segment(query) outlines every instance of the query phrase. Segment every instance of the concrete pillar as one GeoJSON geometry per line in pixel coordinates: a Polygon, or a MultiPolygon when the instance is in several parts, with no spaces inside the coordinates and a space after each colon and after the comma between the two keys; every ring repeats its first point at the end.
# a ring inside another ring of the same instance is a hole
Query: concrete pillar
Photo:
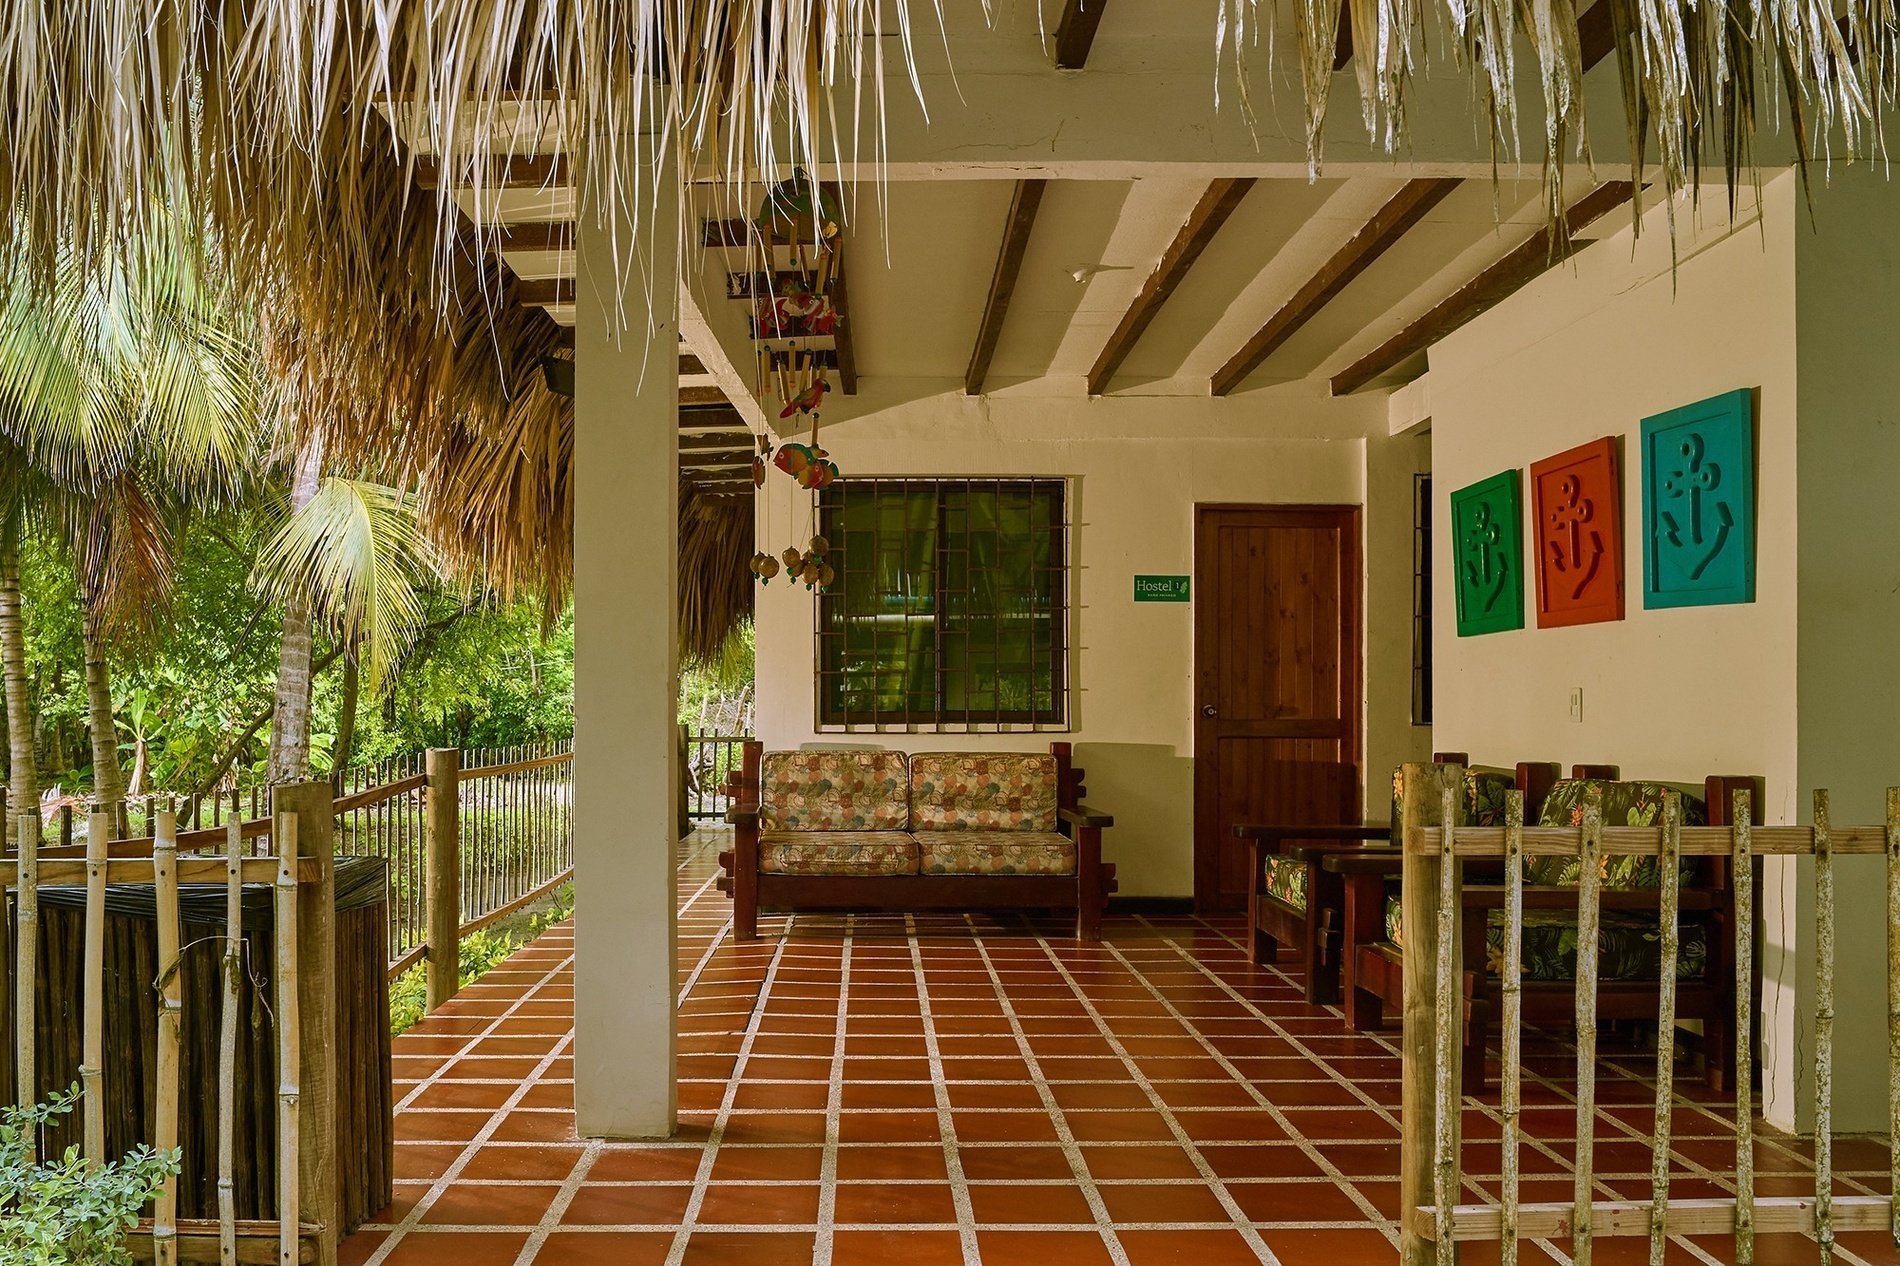
{"type": "Polygon", "coordinates": [[[585,178],[577,232],[574,567],[576,725],[573,822],[576,875],[575,1094],[578,1131],[587,1137],[658,1138],[673,1132],[676,1107],[675,947],[677,426],[678,364],[678,174],[671,154],[638,182],[637,205],[602,208],[589,201],[585,178]]]}
{"type": "MultiPolygon", "coordinates": [[[[1834,823],[1879,824],[1885,820],[1884,788],[1900,783],[1900,674],[1894,658],[1894,630],[1900,627],[1900,554],[1895,551],[1894,491],[1900,487],[1900,359],[1893,355],[1893,333],[1900,325],[1900,191],[1878,163],[1837,161],[1815,172],[1813,224],[1799,201],[1793,205],[1796,327],[1798,558],[1797,717],[1798,821],[1809,822],[1814,788],[1830,789],[1834,823]]],[[[1886,1130],[1885,861],[1874,856],[1836,860],[1837,929],[1834,1126],[1838,1132],[1886,1130]]],[[[1764,980],[1764,1112],[1774,1123],[1807,1131],[1813,1123],[1814,896],[1812,859],[1770,861],[1764,938],[1780,977],[1764,980]]]]}

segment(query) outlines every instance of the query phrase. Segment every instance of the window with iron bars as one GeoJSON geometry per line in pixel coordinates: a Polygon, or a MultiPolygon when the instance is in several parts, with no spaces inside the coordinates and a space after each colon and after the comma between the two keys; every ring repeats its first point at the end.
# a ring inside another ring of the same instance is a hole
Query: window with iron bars
{"type": "Polygon", "coordinates": [[[825,489],[819,497],[819,530],[830,542],[836,581],[817,603],[817,720],[821,727],[839,729],[913,728],[959,731],[1011,728],[1062,728],[1068,717],[1068,540],[1066,480],[1055,478],[852,478],[825,489]]]}
{"type": "Polygon", "coordinates": [[[1430,474],[1415,474],[1414,480],[1413,575],[1412,662],[1411,684],[1412,688],[1411,716],[1413,725],[1428,726],[1432,723],[1433,656],[1432,635],[1432,482],[1430,474]]]}

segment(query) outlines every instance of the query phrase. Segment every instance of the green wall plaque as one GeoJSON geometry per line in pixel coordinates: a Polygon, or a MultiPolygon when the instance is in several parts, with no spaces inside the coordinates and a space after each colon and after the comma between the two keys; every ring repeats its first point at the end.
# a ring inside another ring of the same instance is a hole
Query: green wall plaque
{"type": "Polygon", "coordinates": [[[1524,628],[1525,600],[1519,472],[1513,469],[1450,493],[1453,558],[1456,576],[1457,634],[1462,637],[1524,628]]]}
{"type": "Polygon", "coordinates": [[[1177,602],[1184,603],[1190,601],[1190,577],[1183,575],[1138,575],[1134,577],[1133,598],[1135,602],[1177,602]]]}

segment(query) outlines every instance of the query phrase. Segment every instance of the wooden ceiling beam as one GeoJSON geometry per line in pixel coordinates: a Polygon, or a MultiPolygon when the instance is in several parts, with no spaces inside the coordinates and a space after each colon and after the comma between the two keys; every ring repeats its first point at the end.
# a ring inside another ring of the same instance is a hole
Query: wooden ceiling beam
{"type": "Polygon", "coordinates": [[[1023,179],[1016,182],[1005,224],[1005,228],[983,314],[965,377],[965,393],[972,396],[981,394],[1019,275],[1024,254],[1032,233],[1046,186],[1043,179],[1023,179]]]}
{"type": "Polygon", "coordinates": [[[495,226],[493,244],[495,249],[501,251],[570,251],[574,250],[575,226],[571,220],[533,220],[499,224],[495,226]]]}
{"type": "Polygon", "coordinates": [[[1113,376],[1208,245],[1256,181],[1251,178],[1214,180],[1207,188],[1103,348],[1088,375],[1088,395],[1103,395],[1113,376]]]}
{"type": "Polygon", "coordinates": [[[1393,337],[1331,378],[1330,391],[1334,397],[1351,393],[1452,333],[1590,244],[1574,236],[1603,215],[1629,201],[1636,189],[1630,181],[1615,181],[1603,183],[1573,204],[1565,215],[1563,245],[1553,244],[1549,234],[1541,230],[1393,337]]]}
{"type": "Polygon", "coordinates": [[[1062,12],[1058,22],[1055,43],[1055,61],[1058,68],[1068,70],[1080,70],[1085,68],[1099,24],[1108,0],[1064,0],[1062,12]]]}
{"type": "MultiPolygon", "coordinates": [[[[519,155],[504,158],[491,156],[481,174],[483,187],[488,189],[511,188],[566,188],[573,184],[570,165],[566,155],[519,155]]],[[[421,189],[435,189],[442,184],[444,168],[439,158],[418,156],[415,160],[415,181],[421,189]]],[[[473,182],[465,178],[467,173],[459,164],[449,169],[454,183],[462,187],[473,187],[473,182]]]]}
{"type": "Polygon", "coordinates": [[[858,371],[856,363],[853,327],[850,310],[846,268],[847,258],[844,241],[840,238],[828,297],[837,316],[833,337],[835,367],[837,371],[841,393],[846,396],[856,396],[858,387],[858,371]]]}
{"type": "Polygon", "coordinates": [[[1419,220],[1463,182],[1456,178],[1410,180],[1288,299],[1211,378],[1211,394],[1225,397],[1354,280],[1396,244],[1419,220]]]}
{"type": "Polygon", "coordinates": [[[751,451],[755,443],[753,433],[745,430],[734,430],[682,436],[677,443],[681,451],[704,450],[736,450],[751,451]]]}
{"type": "Polygon", "coordinates": [[[707,434],[724,433],[747,428],[747,422],[737,409],[728,406],[723,408],[682,408],[678,414],[678,423],[681,431],[707,434]]]}
{"type": "Polygon", "coordinates": [[[576,302],[576,285],[573,278],[557,277],[553,278],[519,280],[516,287],[517,298],[522,304],[530,306],[542,306],[569,305],[576,302]]]}

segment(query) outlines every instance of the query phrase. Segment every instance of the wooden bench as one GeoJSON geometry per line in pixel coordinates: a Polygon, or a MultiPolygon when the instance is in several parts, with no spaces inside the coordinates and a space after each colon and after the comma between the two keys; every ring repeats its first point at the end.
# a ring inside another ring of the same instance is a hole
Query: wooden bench
{"type": "Polygon", "coordinates": [[[768,752],[750,741],[728,783],[735,848],[722,853],[719,886],[733,899],[735,937],[754,940],[760,911],[843,910],[886,911],[1040,909],[1073,911],[1077,939],[1099,940],[1101,914],[1116,885],[1114,866],[1101,860],[1101,835],[1114,819],[1082,804],[1084,771],[1074,768],[1069,743],[1052,743],[1049,753],[911,753],[867,749],[768,752]]]}
{"type": "MultiPolygon", "coordinates": [[[[1341,1000],[1346,893],[1341,874],[1323,866],[1331,856],[1394,856],[1396,816],[1391,822],[1335,825],[1235,825],[1233,834],[1249,842],[1248,950],[1256,965],[1276,963],[1280,944],[1289,943],[1300,947],[1305,1002],[1314,1005],[1331,1005],[1341,1000]]],[[[1526,793],[1527,804],[1538,804],[1558,776],[1557,764],[1521,762],[1512,770],[1473,769],[1472,799],[1479,800],[1477,777],[1508,785],[1526,793]]],[[[1440,764],[1469,764],[1465,753],[1438,753],[1433,759],[1440,764]]]]}
{"type": "MultiPolygon", "coordinates": [[[[1676,1016],[1704,1021],[1707,1083],[1718,1093],[1725,1089],[1732,1060],[1734,899],[1728,858],[1694,858],[1678,895],[1686,966],[1695,967],[1689,945],[1697,945],[1702,968],[1678,974],[1676,1016]]],[[[1399,858],[1389,850],[1385,855],[1329,856],[1320,865],[1345,888],[1342,979],[1347,1027],[1355,1032],[1377,1029],[1386,1010],[1403,1011],[1403,928],[1393,928],[1391,889],[1400,871],[1399,858]]],[[[1754,821],[1760,822],[1764,780],[1756,776],[1711,775],[1697,788],[1682,789],[1671,784],[1619,781],[1616,766],[1573,766],[1571,779],[1550,789],[1540,812],[1525,811],[1528,825],[1569,826],[1591,787],[1623,804],[1633,797],[1659,815],[1662,789],[1683,790],[1685,821],[1729,826],[1734,792],[1751,791],[1754,821]]],[[[1487,965],[1464,973],[1464,1081],[1466,1093],[1481,1093],[1486,1083],[1484,1052],[1490,1025],[1501,1010],[1501,981],[1489,968],[1492,913],[1503,909],[1505,890],[1494,874],[1489,882],[1465,882],[1459,923],[1464,963],[1487,965]]],[[[1566,911],[1573,920],[1578,898],[1574,882],[1539,882],[1538,864],[1563,862],[1564,858],[1528,859],[1523,901],[1526,916],[1525,971],[1520,993],[1524,1024],[1567,1028],[1575,1018],[1574,976],[1554,976],[1552,964],[1533,964],[1538,924],[1548,927],[1559,945],[1566,911]]],[[[1649,1020],[1655,1016],[1659,987],[1654,969],[1619,971],[1612,965],[1601,969],[1597,1007],[1600,1020],[1649,1020]]],[[[1644,939],[1641,919],[1654,920],[1660,900],[1657,888],[1612,879],[1599,894],[1604,917],[1617,925],[1604,929],[1604,960],[1613,959],[1616,935],[1633,944],[1644,939]]]]}

